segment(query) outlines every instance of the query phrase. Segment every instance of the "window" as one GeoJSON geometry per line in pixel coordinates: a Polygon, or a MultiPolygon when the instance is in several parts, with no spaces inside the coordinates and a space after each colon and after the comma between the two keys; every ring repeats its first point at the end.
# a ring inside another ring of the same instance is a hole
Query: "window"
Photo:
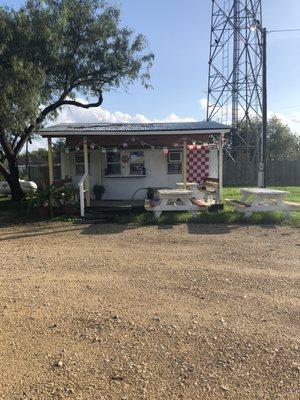
{"type": "Polygon", "coordinates": [[[182,152],[177,150],[170,150],[168,154],[168,174],[181,174],[182,172],[182,152]]]}
{"type": "Polygon", "coordinates": [[[143,175],[145,174],[144,161],[144,152],[142,151],[132,151],[134,152],[130,152],[130,175],[143,175]]]}
{"type": "Polygon", "coordinates": [[[120,175],[121,173],[121,157],[120,152],[108,152],[106,155],[106,160],[107,162],[105,175],[120,175]]]}
{"type": "Polygon", "coordinates": [[[81,176],[83,175],[85,171],[84,160],[84,154],[82,153],[77,153],[79,152],[75,153],[75,172],[76,176],[81,176]]]}
{"type": "Polygon", "coordinates": [[[144,160],[144,151],[135,151],[110,152],[106,152],[106,167],[105,176],[128,176],[145,175],[144,160]]]}

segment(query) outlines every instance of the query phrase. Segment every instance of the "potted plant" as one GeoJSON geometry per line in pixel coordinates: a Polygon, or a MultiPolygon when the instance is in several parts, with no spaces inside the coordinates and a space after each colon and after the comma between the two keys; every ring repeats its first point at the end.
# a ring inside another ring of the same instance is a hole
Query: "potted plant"
{"type": "Polygon", "coordinates": [[[105,189],[103,185],[101,185],[95,184],[93,188],[93,192],[95,196],[96,200],[101,200],[102,198],[103,193],[104,195],[105,189]]]}

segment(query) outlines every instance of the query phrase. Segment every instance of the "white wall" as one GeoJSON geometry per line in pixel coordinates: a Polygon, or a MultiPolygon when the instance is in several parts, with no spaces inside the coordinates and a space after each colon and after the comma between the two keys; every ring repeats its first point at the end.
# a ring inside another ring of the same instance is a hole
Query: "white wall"
{"type": "MultiPolygon", "coordinates": [[[[101,161],[102,171],[104,171],[105,163],[105,154],[101,154],[100,150],[90,150],[90,180],[91,196],[93,199],[93,186],[100,183],[104,185],[105,191],[103,199],[131,199],[134,194],[138,189],[145,188],[136,193],[134,199],[144,199],[148,187],[162,187],[175,188],[177,182],[181,182],[182,178],[181,174],[167,174],[167,161],[168,157],[163,155],[162,149],[156,150],[144,150],[145,165],[146,171],[146,176],[136,177],[125,176],[123,177],[104,177],[100,175],[100,157],[101,161]]],[[[81,176],[75,176],[74,153],[67,154],[62,153],[61,161],[62,177],[69,174],[65,172],[70,171],[73,183],[77,186],[81,176]],[[68,158],[70,161],[70,168],[68,165],[68,158]]],[[[218,178],[218,164],[217,149],[212,148],[210,152],[209,167],[209,176],[218,178]]]]}
{"type": "MultiPolygon", "coordinates": [[[[146,177],[124,177],[118,178],[104,177],[103,183],[106,190],[103,199],[131,199],[134,194],[138,189],[150,187],[163,187],[174,188],[177,182],[181,182],[181,175],[167,174],[167,156],[163,156],[162,150],[144,150],[145,165],[146,171],[146,177]]],[[[141,190],[135,195],[134,199],[144,199],[147,188],[146,190],[141,190]]]]}

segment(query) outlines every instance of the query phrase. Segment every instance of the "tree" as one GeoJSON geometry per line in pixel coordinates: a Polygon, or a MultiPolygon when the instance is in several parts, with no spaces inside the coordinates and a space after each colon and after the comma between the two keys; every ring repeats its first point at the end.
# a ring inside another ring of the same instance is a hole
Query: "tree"
{"type": "Polygon", "coordinates": [[[299,135],[293,134],[291,130],[288,125],[284,124],[278,117],[274,116],[269,120],[268,127],[267,156],[269,160],[292,160],[297,159],[300,155],[300,139],[299,135]]]}
{"type": "Polygon", "coordinates": [[[19,201],[24,197],[20,186],[17,159],[25,143],[43,123],[47,119],[54,119],[61,107],[66,105],[84,108],[99,107],[102,103],[104,93],[119,87],[125,88],[138,79],[145,87],[149,87],[149,72],[154,58],[153,54],[147,51],[147,44],[143,35],[135,35],[131,29],[120,26],[120,10],[100,0],[27,0],[24,6],[17,11],[0,7],[0,92],[0,172],[10,186],[13,199],[19,201]],[[75,100],[80,95],[93,100],[85,101],[75,100]]]}
{"type": "MultiPolygon", "coordinates": [[[[268,120],[267,135],[267,160],[293,160],[300,157],[300,137],[292,132],[289,126],[285,124],[277,116],[273,116],[268,120]]],[[[232,146],[235,156],[236,157],[241,156],[241,148],[245,149],[244,141],[246,138],[246,131],[247,133],[245,121],[238,126],[238,134],[232,146]]],[[[250,139],[249,154],[251,160],[259,157],[259,152],[257,152],[256,137],[254,134],[250,139]]],[[[256,133],[258,138],[260,137],[262,129],[262,122],[257,118],[251,118],[251,126],[256,133]]]]}
{"type": "Polygon", "coordinates": [[[31,151],[27,153],[28,154],[24,153],[20,154],[18,158],[18,165],[22,165],[26,164],[26,160],[28,159],[29,163],[29,165],[36,165],[43,164],[47,163],[48,155],[48,151],[44,148],[39,148],[31,151]]]}

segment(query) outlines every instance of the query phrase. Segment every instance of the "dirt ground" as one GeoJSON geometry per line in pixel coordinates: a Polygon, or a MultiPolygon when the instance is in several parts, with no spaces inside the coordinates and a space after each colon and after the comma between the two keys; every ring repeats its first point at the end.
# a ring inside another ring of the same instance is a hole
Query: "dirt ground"
{"type": "Polygon", "coordinates": [[[126,400],[145,399],[232,399],[236,400],[259,399],[299,399],[299,295],[300,231],[289,227],[275,227],[208,225],[187,225],[152,227],[142,227],[110,225],[80,225],[57,222],[0,228],[0,399],[11,400],[70,399],[83,400],[114,399],[126,400]]]}

